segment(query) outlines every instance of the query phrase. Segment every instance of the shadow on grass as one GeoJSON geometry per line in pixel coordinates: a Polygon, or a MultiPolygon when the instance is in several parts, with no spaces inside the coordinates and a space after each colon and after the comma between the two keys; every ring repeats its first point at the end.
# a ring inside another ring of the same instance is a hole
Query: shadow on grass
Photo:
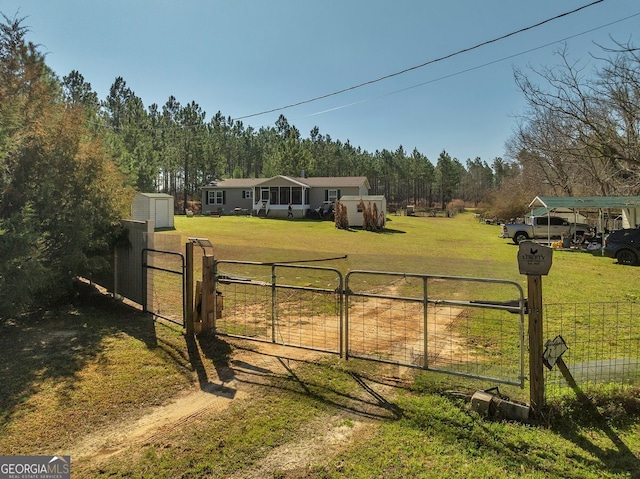
{"type": "Polygon", "coordinates": [[[209,393],[230,398],[235,396],[236,390],[227,386],[224,384],[232,381],[235,377],[233,370],[230,366],[229,361],[231,353],[231,348],[229,344],[211,335],[196,336],[192,335],[185,335],[186,344],[189,360],[196,374],[199,386],[201,390],[209,393]],[[217,377],[218,383],[215,378],[210,378],[206,361],[210,361],[215,369],[217,377]],[[206,357],[203,361],[203,355],[206,357]]]}
{"type": "Polygon", "coordinates": [[[634,454],[612,426],[622,430],[631,427],[638,422],[640,410],[640,400],[637,396],[638,389],[630,390],[625,394],[618,393],[615,397],[603,397],[597,398],[597,393],[592,397],[588,396],[571,378],[570,385],[576,395],[575,399],[564,410],[559,412],[558,421],[552,424],[552,429],[581,448],[599,459],[605,466],[608,471],[616,473],[632,473],[631,477],[640,479],[640,459],[634,454]],[[591,439],[594,432],[600,432],[608,438],[613,447],[607,448],[597,444],[591,439]],[[600,410],[610,411],[606,417],[600,410]]]}
{"type": "Polygon", "coordinates": [[[188,347],[193,358],[193,365],[197,372],[201,390],[211,390],[212,378],[207,375],[208,366],[207,362],[211,362],[219,379],[224,382],[232,380],[236,383],[267,388],[281,393],[300,394],[326,405],[362,417],[381,420],[398,419],[402,417],[402,410],[384,396],[375,385],[397,388],[398,384],[383,384],[356,372],[346,371],[323,364],[323,360],[308,360],[296,358],[294,353],[288,355],[279,351],[273,353],[255,350],[236,345],[235,349],[253,352],[259,364],[272,363],[280,372],[242,360],[231,359],[231,345],[220,338],[205,336],[192,339],[187,338],[188,347]],[[202,356],[198,350],[199,345],[202,356]]]}
{"type": "Polygon", "coordinates": [[[74,388],[80,371],[104,351],[104,338],[125,334],[140,340],[149,350],[159,347],[154,321],[151,316],[102,294],[90,285],[80,282],[77,287],[77,294],[66,302],[16,319],[8,319],[0,324],[0,407],[0,420],[6,420],[11,417],[16,409],[38,391],[43,380],[52,380],[57,384],[62,384],[62,395],[74,388]]]}

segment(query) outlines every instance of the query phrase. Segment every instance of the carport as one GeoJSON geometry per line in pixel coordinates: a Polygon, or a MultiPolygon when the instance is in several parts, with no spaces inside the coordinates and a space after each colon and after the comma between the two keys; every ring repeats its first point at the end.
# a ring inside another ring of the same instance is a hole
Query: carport
{"type": "Polygon", "coordinates": [[[608,227],[607,223],[603,224],[603,220],[610,221],[609,214],[605,219],[605,210],[621,210],[621,224],[622,228],[634,228],[638,226],[640,222],[640,196],[600,196],[578,197],[557,197],[537,196],[529,205],[530,208],[544,208],[548,215],[558,209],[571,209],[577,217],[580,211],[595,210],[598,212],[598,232],[602,234],[608,227]]]}

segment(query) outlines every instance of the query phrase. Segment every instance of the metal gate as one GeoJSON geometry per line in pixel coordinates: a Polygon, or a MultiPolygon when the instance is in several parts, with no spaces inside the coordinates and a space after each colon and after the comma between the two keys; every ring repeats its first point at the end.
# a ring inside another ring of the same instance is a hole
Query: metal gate
{"type": "Polygon", "coordinates": [[[217,334],[335,353],[345,357],[370,360],[482,379],[524,387],[524,324],[525,300],[521,286],[514,281],[371,271],[351,271],[345,277],[336,269],[287,264],[232,261],[215,261],[214,272],[217,296],[224,304],[221,316],[215,318],[215,330],[217,334]]]}
{"type": "Polygon", "coordinates": [[[525,302],[522,289],[519,284],[511,281],[480,278],[470,278],[373,271],[352,271],[345,276],[346,357],[366,359],[487,380],[524,387],[524,324],[525,302]]]}
{"type": "Polygon", "coordinates": [[[238,337],[333,353],[342,354],[343,334],[342,292],[343,278],[339,270],[331,268],[275,263],[266,263],[235,261],[215,261],[214,278],[218,300],[223,299],[222,317],[215,317],[215,328],[216,334],[238,337]]]}
{"type": "Polygon", "coordinates": [[[151,248],[143,248],[142,253],[142,288],[143,294],[142,303],[143,311],[150,312],[156,316],[184,327],[187,313],[185,272],[186,268],[184,254],[173,251],[158,250],[151,248]]]}

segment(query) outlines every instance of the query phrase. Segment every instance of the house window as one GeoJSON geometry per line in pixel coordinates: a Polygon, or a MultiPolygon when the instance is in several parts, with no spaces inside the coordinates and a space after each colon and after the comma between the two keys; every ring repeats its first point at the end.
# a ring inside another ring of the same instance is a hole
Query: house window
{"type": "Polygon", "coordinates": [[[279,204],[279,188],[277,187],[270,187],[270,202],[273,206],[279,204]]]}
{"type": "Polygon", "coordinates": [[[280,204],[285,205],[289,204],[291,201],[291,196],[290,194],[291,192],[289,187],[280,187],[280,194],[279,192],[280,200],[280,204]]]}
{"type": "Polygon", "coordinates": [[[292,190],[292,194],[291,203],[298,205],[302,204],[302,188],[300,187],[293,187],[292,190]]]}
{"type": "Polygon", "coordinates": [[[253,191],[250,189],[246,189],[248,190],[243,190],[242,194],[242,198],[245,199],[254,197],[253,196],[253,191]]]}
{"type": "Polygon", "coordinates": [[[223,191],[208,191],[208,199],[207,204],[220,205],[226,204],[225,203],[225,192],[223,191]]]}
{"type": "Polygon", "coordinates": [[[338,190],[334,189],[329,189],[331,190],[327,190],[327,201],[334,202],[338,200],[338,190]]]}

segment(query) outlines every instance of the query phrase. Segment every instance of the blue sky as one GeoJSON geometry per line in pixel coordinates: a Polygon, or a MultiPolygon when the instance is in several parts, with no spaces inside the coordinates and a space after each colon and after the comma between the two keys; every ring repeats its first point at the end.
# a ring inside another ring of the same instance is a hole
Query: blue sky
{"type": "MultiPolygon", "coordinates": [[[[0,11],[11,18],[17,13],[31,30],[27,38],[40,45],[50,67],[61,77],[75,69],[79,71],[103,100],[115,78],[120,75],[147,106],[154,103],[162,106],[172,94],[183,104],[196,101],[207,114],[207,121],[219,110],[223,115],[238,118],[324,95],[416,66],[535,24],[587,4],[594,0],[539,0],[530,2],[510,0],[408,0],[386,1],[362,0],[173,0],[0,0],[0,11]]],[[[627,0],[606,0],[579,12],[509,38],[349,92],[274,113],[243,119],[245,126],[273,126],[280,113],[306,137],[315,125],[322,133],[372,152],[383,149],[395,150],[401,145],[409,154],[415,147],[435,163],[442,149],[464,163],[469,158],[479,157],[488,162],[505,155],[504,147],[526,105],[513,80],[513,69],[557,65],[560,60],[556,53],[565,41],[571,58],[584,64],[587,73],[594,65],[589,54],[601,52],[595,43],[611,46],[610,36],[640,45],[640,3],[627,0]]]]}

